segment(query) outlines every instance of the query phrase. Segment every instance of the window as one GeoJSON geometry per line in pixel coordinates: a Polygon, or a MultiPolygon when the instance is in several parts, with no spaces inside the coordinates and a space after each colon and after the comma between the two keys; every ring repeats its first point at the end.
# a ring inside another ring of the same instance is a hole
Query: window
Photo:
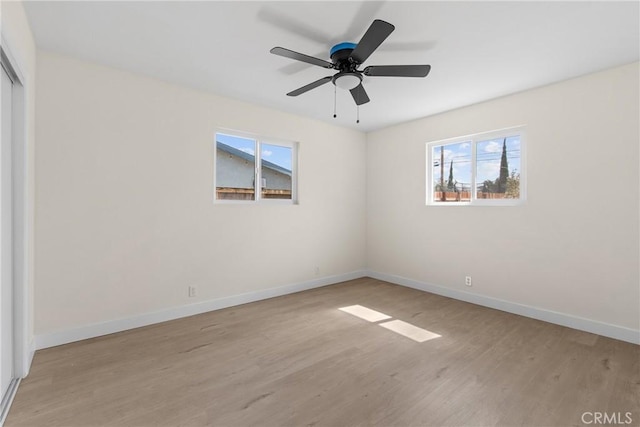
{"type": "Polygon", "coordinates": [[[493,205],[512,205],[521,203],[525,199],[524,152],[524,128],[514,128],[505,130],[428,143],[427,148],[427,163],[429,167],[427,174],[427,205],[468,205],[472,204],[493,205]]]}
{"type": "Polygon", "coordinates": [[[225,133],[216,133],[215,168],[215,201],[255,201],[276,200],[292,202],[296,202],[296,162],[297,156],[296,143],[275,141],[237,134],[225,133]]]}

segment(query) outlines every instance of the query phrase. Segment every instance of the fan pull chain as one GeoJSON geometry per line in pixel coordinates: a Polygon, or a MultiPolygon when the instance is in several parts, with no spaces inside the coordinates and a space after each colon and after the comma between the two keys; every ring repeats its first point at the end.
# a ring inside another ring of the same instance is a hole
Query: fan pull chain
{"type": "Polygon", "coordinates": [[[360,95],[360,91],[358,91],[357,94],[357,100],[356,104],[357,108],[357,119],[356,123],[359,124],[360,120],[359,119],[359,115],[360,95]]]}
{"type": "Polygon", "coordinates": [[[333,117],[335,118],[337,117],[336,110],[336,98],[337,94],[336,93],[337,88],[334,84],[334,112],[333,117]]]}

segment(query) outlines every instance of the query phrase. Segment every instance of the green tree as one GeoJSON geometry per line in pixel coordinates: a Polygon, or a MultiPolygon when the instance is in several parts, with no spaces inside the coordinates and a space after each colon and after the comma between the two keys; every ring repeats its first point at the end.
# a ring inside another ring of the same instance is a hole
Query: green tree
{"type": "Polygon", "coordinates": [[[507,190],[507,182],[510,175],[509,174],[507,157],[506,142],[506,137],[503,141],[503,146],[500,167],[500,173],[499,177],[497,181],[497,193],[505,193],[507,190]]]}
{"type": "Polygon", "coordinates": [[[515,168],[511,173],[507,180],[505,195],[506,198],[519,199],[520,197],[520,172],[519,174],[515,168]]]}
{"type": "Polygon", "coordinates": [[[455,188],[455,183],[453,175],[453,161],[451,160],[450,166],[449,177],[447,183],[447,188],[450,190],[454,190],[455,188]]]}
{"type": "Polygon", "coordinates": [[[485,180],[482,185],[481,191],[487,193],[493,193],[497,191],[495,191],[496,183],[493,181],[489,180],[485,180]]]}

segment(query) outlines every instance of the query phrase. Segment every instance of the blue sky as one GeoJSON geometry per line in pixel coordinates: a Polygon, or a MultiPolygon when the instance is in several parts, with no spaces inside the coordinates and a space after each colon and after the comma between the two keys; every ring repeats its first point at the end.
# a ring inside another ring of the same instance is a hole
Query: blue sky
{"type": "MultiPolygon", "coordinates": [[[[472,141],[433,147],[432,157],[434,166],[433,175],[434,182],[440,182],[440,168],[441,148],[444,148],[444,177],[445,183],[449,176],[449,168],[453,160],[453,172],[454,180],[469,185],[471,181],[471,175],[472,165],[471,161],[472,141]]],[[[478,142],[476,147],[477,167],[477,174],[476,183],[480,184],[486,180],[494,180],[499,177],[500,162],[502,152],[503,138],[497,138],[478,142]]],[[[507,137],[506,141],[508,165],[510,174],[513,170],[520,171],[520,136],[507,137]]]]}
{"type": "MultiPolygon", "coordinates": [[[[290,147],[286,147],[264,143],[262,143],[262,154],[261,152],[262,159],[280,166],[291,171],[292,165],[292,150],[290,147]]],[[[217,141],[235,148],[254,156],[256,147],[255,140],[246,138],[223,134],[216,134],[217,141]]]]}

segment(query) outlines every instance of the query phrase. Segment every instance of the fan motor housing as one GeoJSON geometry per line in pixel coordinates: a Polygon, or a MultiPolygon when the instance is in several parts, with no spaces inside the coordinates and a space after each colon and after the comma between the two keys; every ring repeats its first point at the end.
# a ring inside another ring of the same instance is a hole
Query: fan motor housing
{"type": "Polygon", "coordinates": [[[332,47],[330,51],[330,55],[331,61],[335,64],[337,69],[341,71],[354,71],[357,65],[349,60],[351,53],[357,45],[354,43],[347,42],[343,42],[336,45],[332,47]]]}

